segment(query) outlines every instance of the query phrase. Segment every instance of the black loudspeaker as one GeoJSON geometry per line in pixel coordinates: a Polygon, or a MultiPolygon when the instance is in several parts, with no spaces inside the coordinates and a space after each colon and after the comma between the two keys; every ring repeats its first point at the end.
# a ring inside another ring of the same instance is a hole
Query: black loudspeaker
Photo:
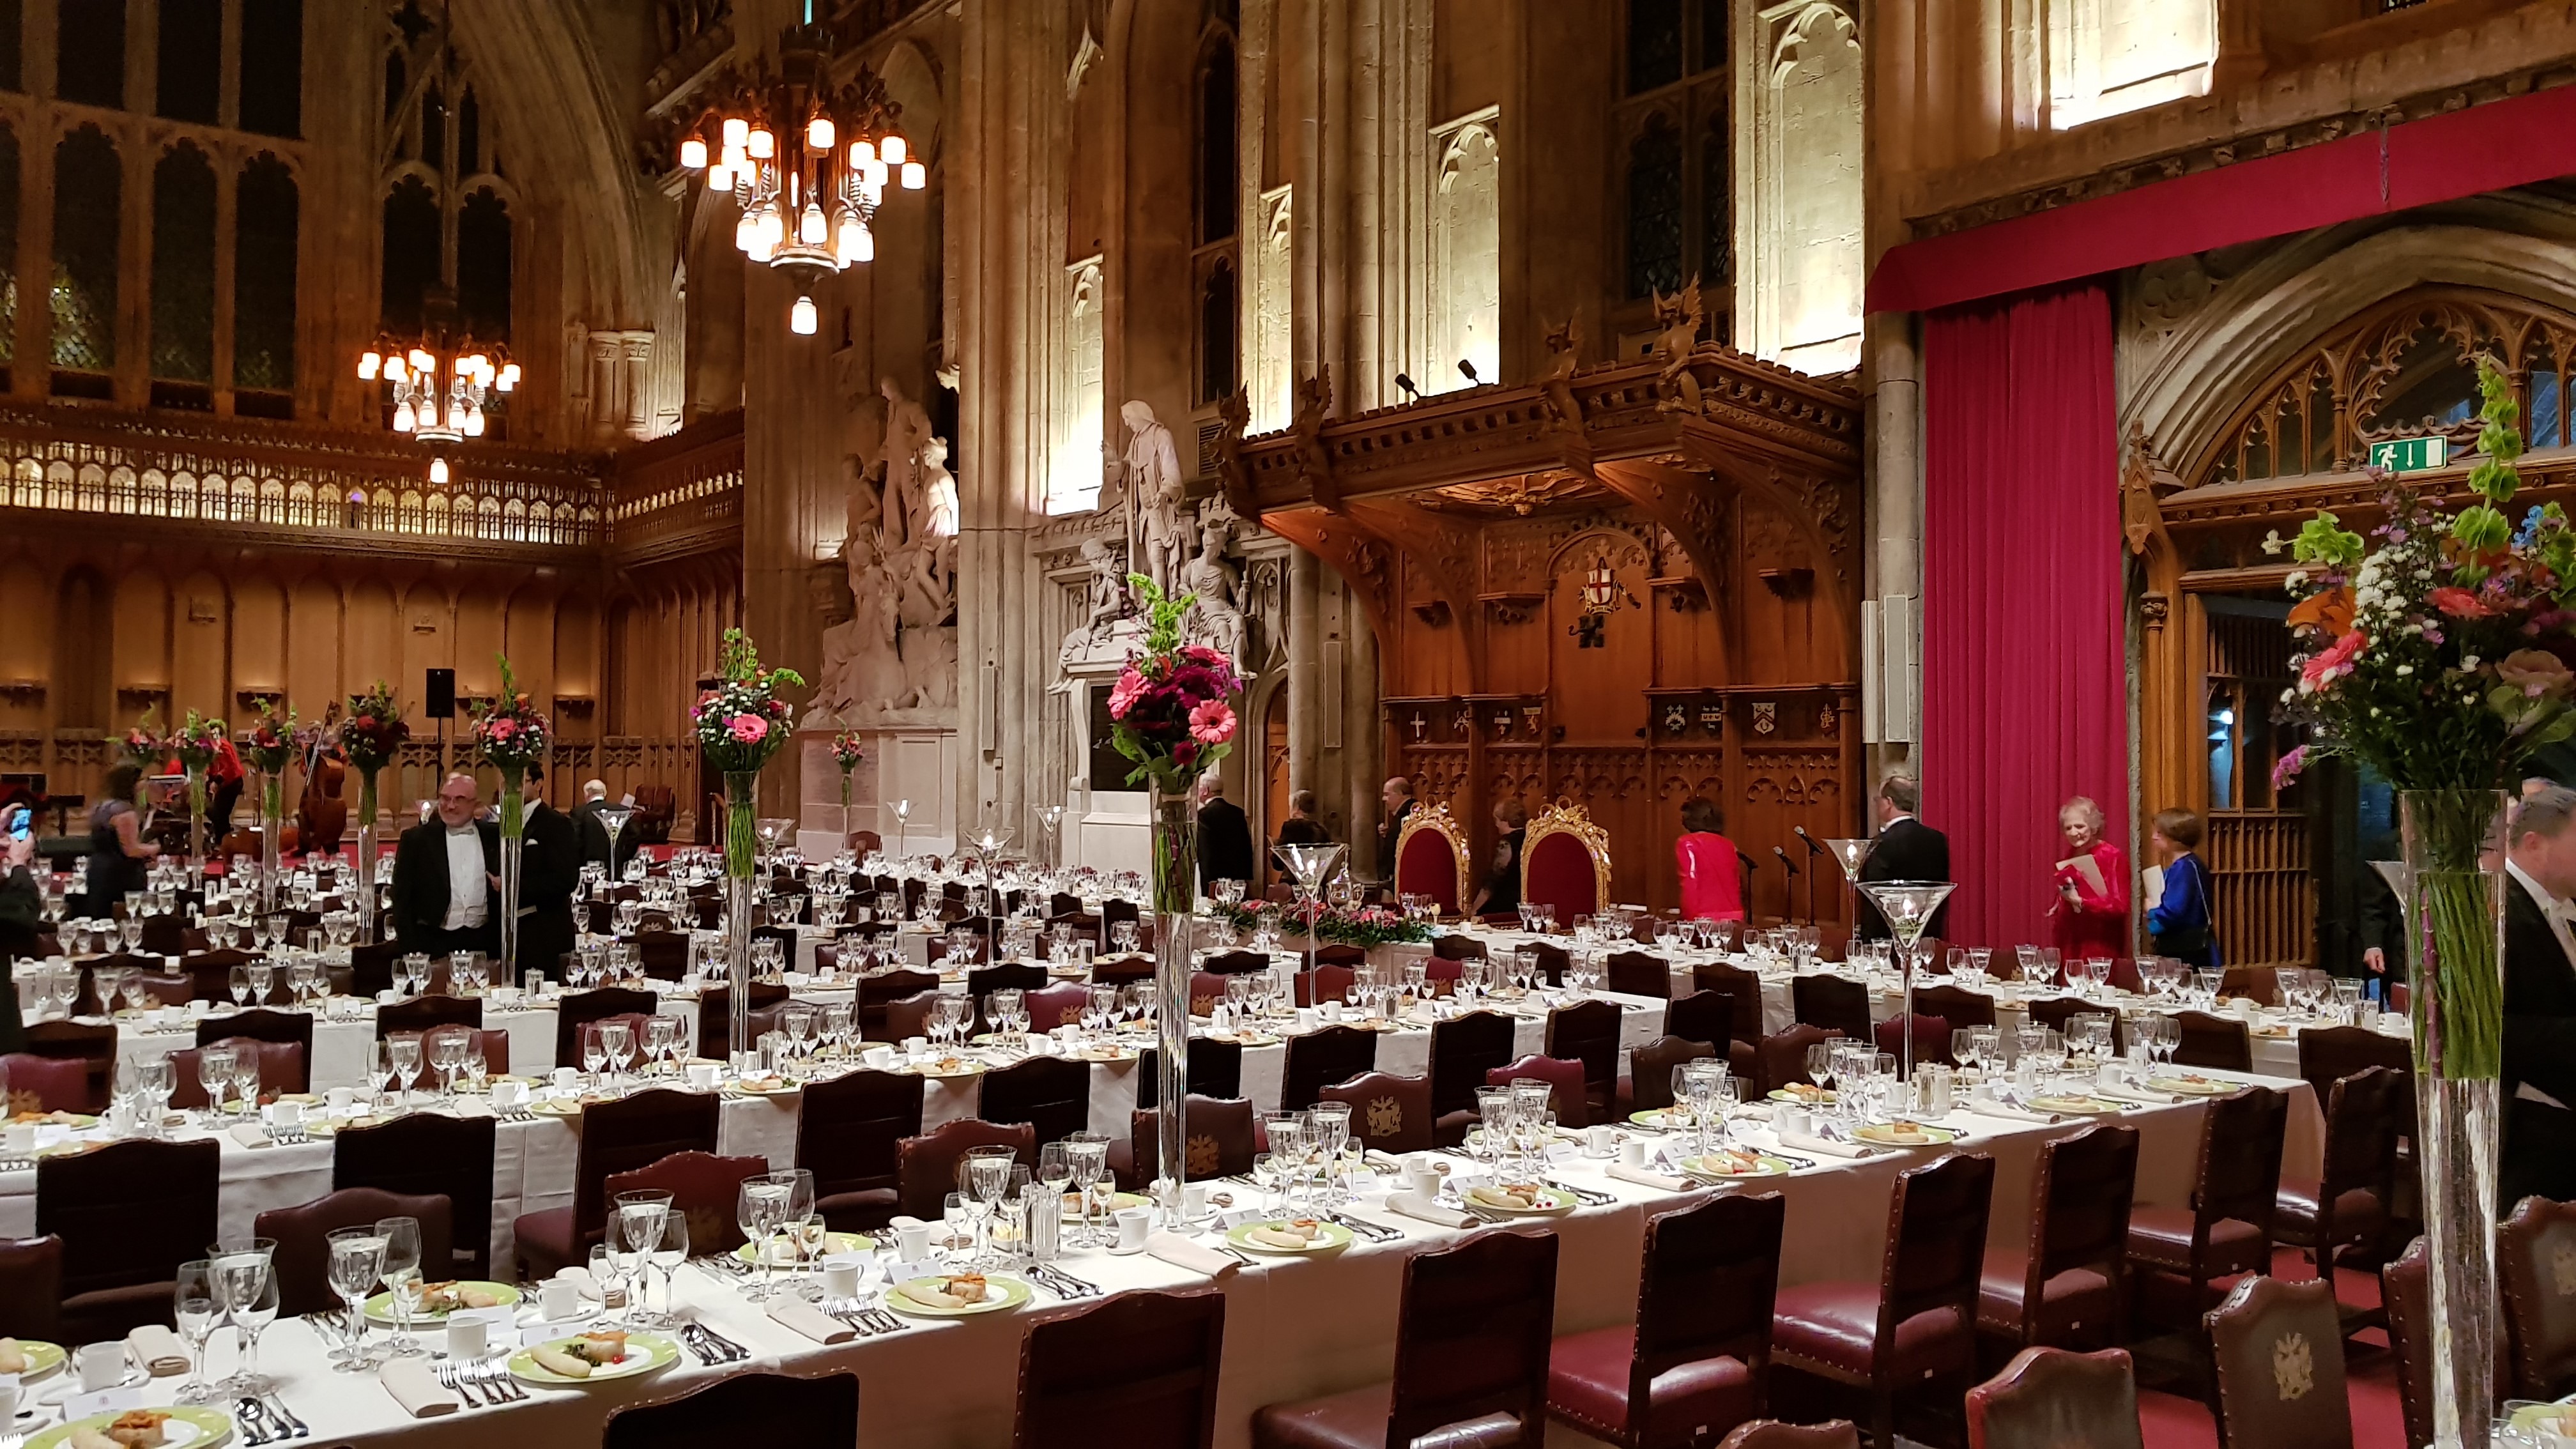
{"type": "Polygon", "coordinates": [[[456,712],[455,673],[454,669],[433,668],[426,670],[426,714],[428,718],[442,719],[453,718],[456,712]]]}

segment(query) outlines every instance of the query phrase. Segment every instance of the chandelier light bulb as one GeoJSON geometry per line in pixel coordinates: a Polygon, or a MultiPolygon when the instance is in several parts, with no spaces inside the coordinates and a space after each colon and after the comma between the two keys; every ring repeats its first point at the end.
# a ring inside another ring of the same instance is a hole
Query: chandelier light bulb
{"type": "Polygon", "coordinates": [[[750,131],[746,145],[748,154],[754,160],[767,160],[775,155],[776,142],[774,134],[764,126],[750,131]]]}
{"type": "Polygon", "coordinates": [[[734,171],[741,172],[749,169],[749,157],[746,147],[741,144],[729,144],[724,147],[718,159],[724,165],[734,171]]]}
{"type": "Polygon", "coordinates": [[[766,248],[773,250],[786,240],[786,228],[784,218],[781,212],[773,207],[762,212],[761,225],[762,235],[766,248]]]}
{"type": "Polygon", "coordinates": [[[800,244],[810,246],[821,246],[828,238],[827,221],[819,205],[809,202],[800,218],[799,239],[800,244]]]}
{"type": "Polygon", "coordinates": [[[849,151],[849,162],[852,169],[857,170],[875,159],[876,154],[873,142],[865,137],[852,142],[849,151]]]}
{"type": "Polygon", "coordinates": [[[694,135],[682,141],[679,152],[680,165],[685,169],[694,171],[705,168],[709,159],[708,147],[703,138],[694,135]]]}
{"type": "Polygon", "coordinates": [[[844,211],[841,216],[835,242],[835,254],[842,265],[847,266],[859,260],[856,254],[864,227],[855,214],[844,211]]]}
{"type": "Polygon", "coordinates": [[[905,139],[899,135],[890,135],[881,140],[881,158],[887,165],[900,165],[907,159],[908,149],[905,139]]]}
{"type": "Polygon", "coordinates": [[[361,380],[374,380],[378,375],[382,360],[381,355],[372,349],[362,354],[358,367],[358,375],[361,380]]]}
{"type": "Polygon", "coordinates": [[[436,366],[436,359],[423,349],[413,349],[408,355],[409,363],[413,369],[424,374],[432,373],[436,366]]]}
{"type": "Polygon", "coordinates": [[[727,117],[721,122],[720,137],[722,145],[729,151],[746,146],[748,142],[749,126],[747,119],[739,117],[727,117]]]}
{"type": "Polygon", "coordinates": [[[467,437],[480,437],[485,429],[485,419],[482,411],[478,408],[467,413],[462,431],[467,437]]]}
{"type": "Polygon", "coordinates": [[[398,402],[394,412],[392,422],[393,430],[398,433],[409,433],[415,430],[415,416],[411,405],[408,401],[398,402]]]}
{"type": "Polygon", "coordinates": [[[863,186],[881,192],[888,177],[888,164],[881,159],[868,162],[860,170],[863,186]]]}
{"type": "Polygon", "coordinates": [[[818,152],[829,152],[836,145],[836,131],[832,120],[827,116],[818,114],[809,119],[806,132],[808,149],[818,152]]]}
{"type": "Polygon", "coordinates": [[[818,319],[817,308],[810,297],[800,296],[792,307],[790,321],[791,329],[796,335],[813,336],[818,331],[818,319]]]}
{"type": "Polygon", "coordinates": [[[854,264],[872,261],[875,254],[872,231],[862,223],[857,226],[856,237],[849,251],[849,261],[854,264]]]}
{"type": "Polygon", "coordinates": [[[466,429],[466,414],[462,402],[451,402],[446,415],[446,431],[462,434],[466,429]]]}
{"type": "Polygon", "coordinates": [[[497,379],[497,389],[505,394],[513,391],[521,373],[518,363],[512,362],[501,367],[497,379]]]}
{"type": "Polygon", "coordinates": [[[708,169],[706,175],[706,184],[711,192],[730,192],[733,188],[733,174],[729,167],[719,164],[708,169]]]}
{"type": "Polygon", "coordinates": [[[901,170],[901,184],[904,189],[921,190],[926,187],[926,166],[920,161],[908,161],[903,164],[901,170]]]}
{"type": "Polygon", "coordinates": [[[450,475],[447,462],[442,456],[432,459],[428,480],[434,484],[443,485],[449,482],[450,475]]]}
{"type": "Polygon", "coordinates": [[[757,212],[745,211],[739,215],[736,226],[734,242],[738,249],[748,254],[759,249],[760,229],[757,212]]]}

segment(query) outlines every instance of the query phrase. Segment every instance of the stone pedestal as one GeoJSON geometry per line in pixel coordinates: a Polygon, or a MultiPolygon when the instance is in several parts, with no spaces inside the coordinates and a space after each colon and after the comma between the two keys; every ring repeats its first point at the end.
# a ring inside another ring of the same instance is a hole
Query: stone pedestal
{"type": "Polygon", "coordinates": [[[798,847],[808,859],[829,859],[841,849],[848,830],[874,830],[891,853],[900,843],[909,853],[948,853],[956,841],[955,787],[958,752],[957,729],[947,724],[908,725],[893,723],[855,727],[867,757],[851,776],[851,800],[845,825],[840,804],[840,772],[830,753],[837,726],[819,726],[799,731],[796,745],[802,760],[798,847]],[[893,802],[910,801],[909,825],[899,831],[893,802]]]}

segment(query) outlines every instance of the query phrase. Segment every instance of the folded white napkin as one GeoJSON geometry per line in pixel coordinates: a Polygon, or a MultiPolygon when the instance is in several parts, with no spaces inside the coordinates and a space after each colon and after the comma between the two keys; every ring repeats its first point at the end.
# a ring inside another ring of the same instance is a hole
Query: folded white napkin
{"type": "Polygon", "coordinates": [[[2002,1119],[2052,1124],[2063,1120],[2061,1114],[2027,1108],[2003,1102],[1972,1099],[1959,1104],[1956,1110],[1973,1115],[2002,1119]]]}
{"type": "Polygon", "coordinates": [[[2170,1105],[2180,1100],[2178,1094],[2163,1092],[2148,1088],[2135,1088],[2124,1086],[2098,1086],[2093,1089],[2093,1095],[2109,1100],[2147,1105],[2170,1105]]]}
{"type": "Polygon", "coordinates": [[[426,1358],[412,1357],[391,1359],[380,1372],[380,1382],[407,1414],[414,1418],[429,1418],[455,1413],[461,1406],[459,1398],[439,1383],[426,1358]]]}
{"type": "Polygon", "coordinates": [[[1476,1227],[1481,1220],[1463,1210],[1446,1208],[1416,1192],[1400,1191],[1390,1195],[1387,1200],[1389,1210],[1424,1221],[1451,1228],[1464,1229],[1476,1227]]]}
{"type": "Polygon", "coordinates": [[[1880,1149],[1867,1144],[1834,1141],[1805,1133],[1782,1133],[1780,1137],[1782,1147],[1836,1157],[1857,1159],[1877,1155],[1880,1149]]]}
{"type": "Polygon", "coordinates": [[[1736,1108],[1732,1115],[1756,1121],[1771,1121],[1775,1112],[1775,1105],[1767,1102],[1757,1102],[1744,1104],[1736,1108]]]}
{"type": "Polygon", "coordinates": [[[227,1134],[238,1144],[251,1149],[264,1148],[272,1144],[270,1136],[263,1124],[255,1122],[245,1122],[231,1127],[227,1134]]]}
{"type": "Polygon", "coordinates": [[[770,1301],[767,1315],[774,1321],[819,1344],[832,1345],[850,1341],[856,1337],[855,1329],[799,1299],[778,1296],[770,1301]]]}
{"type": "Polygon", "coordinates": [[[1678,1192],[1687,1190],[1693,1185],[1689,1179],[1655,1172],[1647,1168],[1630,1166],[1623,1163],[1613,1163],[1605,1169],[1606,1175],[1615,1179],[1665,1191],[1678,1192]]]}
{"type": "Polygon", "coordinates": [[[125,1339],[129,1356],[155,1377],[183,1374],[188,1371],[191,1361],[186,1345],[171,1328],[148,1324],[132,1330],[125,1339]]]}
{"type": "Polygon", "coordinates": [[[602,1289],[586,1268],[581,1266],[568,1266],[558,1270],[556,1279],[573,1283],[581,1297],[594,1301],[604,1301],[602,1289]]]}
{"type": "Polygon", "coordinates": [[[496,1115],[487,1097],[459,1096],[452,1105],[453,1115],[462,1118],[488,1118],[496,1115]]]}
{"type": "Polygon", "coordinates": [[[1160,1230],[1148,1236],[1146,1253],[1159,1260],[1213,1278],[1220,1278],[1239,1271],[1242,1266],[1240,1260],[1195,1242],[1174,1232],[1160,1230]]]}

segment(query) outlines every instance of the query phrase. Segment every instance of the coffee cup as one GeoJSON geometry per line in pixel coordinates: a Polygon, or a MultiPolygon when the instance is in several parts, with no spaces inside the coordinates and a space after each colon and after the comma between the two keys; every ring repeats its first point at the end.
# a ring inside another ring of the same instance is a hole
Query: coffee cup
{"type": "Polygon", "coordinates": [[[714,1062],[690,1062],[684,1068],[684,1078],[689,1088],[702,1091],[715,1089],[721,1082],[722,1068],[714,1062]]]}
{"type": "Polygon", "coordinates": [[[528,1086],[525,1082],[507,1081],[497,1081],[492,1084],[490,1098],[492,1106],[498,1111],[514,1111],[525,1105],[528,1095],[528,1086]]]}
{"type": "Polygon", "coordinates": [[[924,1036],[907,1036],[901,1043],[904,1052],[909,1056],[918,1056],[928,1049],[928,1038],[924,1036]]]}
{"type": "Polygon", "coordinates": [[[917,1220],[898,1220],[892,1224],[896,1237],[900,1256],[903,1262],[918,1263],[926,1259],[930,1251],[931,1225],[917,1220]]]}
{"type": "Polygon", "coordinates": [[[489,1324],[481,1317],[465,1314],[451,1316],[446,1324],[447,1352],[451,1358],[468,1362],[482,1359],[488,1350],[489,1324]]]}
{"type": "Polygon", "coordinates": [[[854,1298],[858,1292],[861,1269],[859,1259],[844,1256],[827,1258],[822,1261],[823,1290],[826,1300],[843,1300],[854,1298]]]}
{"type": "Polygon", "coordinates": [[[20,1376],[15,1374],[0,1375],[0,1434],[10,1433],[18,1414],[21,1401],[21,1387],[20,1376]]]}
{"type": "Polygon", "coordinates": [[[37,1127],[31,1123],[11,1124],[0,1132],[0,1151],[13,1158],[26,1158],[34,1155],[37,1143],[37,1127]]]}
{"type": "Polygon", "coordinates": [[[1182,1195],[1182,1205],[1183,1215],[1186,1220],[1195,1222],[1206,1217],[1209,1209],[1209,1185],[1203,1181],[1184,1184],[1182,1195]]]}
{"type": "Polygon", "coordinates": [[[1623,1165],[1631,1167],[1642,1167],[1645,1161],[1646,1145],[1642,1139],[1634,1137],[1623,1139],[1618,1145],[1618,1157],[1623,1165]]]}
{"type": "Polygon", "coordinates": [[[268,1125],[273,1129],[301,1127],[303,1121],[304,1108],[302,1103],[290,1101],[279,1101],[265,1105],[264,1110],[268,1125]]]}
{"type": "Polygon", "coordinates": [[[1319,1024],[1320,1018],[1317,1009],[1312,1007],[1300,1007],[1296,1014],[1296,1025],[1301,1032],[1315,1030],[1319,1024]]]}
{"type": "Polygon", "coordinates": [[[578,1090],[580,1078],[578,1069],[566,1066],[557,1066],[551,1073],[550,1080],[554,1089],[561,1093],[571,1093],[578,1090]]]}
{"type": "Polygon", "coordinates": [[[81,1390],[86,1393],[96,1393],[115,1386],[125,1378],[129,1359],[122,1339],[84,1345],[74,1351],[75,1370],[81,1390]]]}
{"type": "Polygon", "coordinates": [[[1112,1216],[1116,1226],[1117,1238],[1115,1252],[1132,1253],[1142,1251],[1151,1232],[1152,1210],[1147,1207],[1131,1207],[1115,1211],[1112,1216]]]}
{"type": "Polygon", "coordinates": [[[1322,1022],[1326,1024],[1338,1024],[1343,1020],[1344,1006],[1342,1002],[1329,1000],[1320,1004],[1316,1009],[1322,1022]]]}
{"type": "Polygon", "coordinates": [[[539,1303],[542,1316],[549,1322],[561,1322],[571,1319],[580,1311],[580,1290],[573,1280],[558,1277],[544,1282],[539,1286],[539,1303]]]}
{"type": "Polygon", "coordinates": [[[352,1111],[355,1105],[357,1093],[353,1087],[333,1087],[328,1089],[325,1094],[326,1101],[331,1112],[336,1115],[346,1115],[352,1111]]]}
{"type": "Polygon", "coordinates": [[[1607,1125],[1593,1125],[1586,1128],[1586,1155],[1596,1158],[1609,1158],[1615,1150],[1618,1135],[1614,1127],[1607,1125]]]}
{"type": "Polygon", "coordinates": [[[896,1059],[896,1052],[892,1047],[880,1043],[866,1047],[862,1054],[862,1063],[869,1068],[876,1070],[884,1070],[894,1066],[896,1059]]]}

